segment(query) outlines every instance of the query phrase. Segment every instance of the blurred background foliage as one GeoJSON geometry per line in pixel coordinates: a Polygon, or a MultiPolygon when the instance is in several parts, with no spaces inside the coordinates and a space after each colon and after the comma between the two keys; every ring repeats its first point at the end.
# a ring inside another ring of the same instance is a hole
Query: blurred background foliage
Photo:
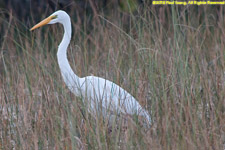
{"type": "MultiPolygon", "coordinates": [[[[18,26],[22,31],[25,26],[25,30],[29,29],[33,24],[39,22],[39,21],[52,13],[57,10],[63,10],[67,12],[71,16],[72,20],[76,22],[81,26],[85,26],[87,31],[92,30],[95,18],[99,15],[104,16],[114,16],[114,18],[120,17],[118,16],[124,13],[127,18],[131,17],[127,14],[133,13],[137,13],[140,8],[146,4],[150,4],[150,1],[146,2],[142,0],[94,0],[96,1],[90,0],[0,0],[0,17],[5,19],[9,22],[12,17],[16,18],[20,23],[21,21],[22,26],[18,26]]],[[[5,31],[1,31],[3,36],[5,31]]],[[[0,41],[4,40],[2,36],[0,41]]],[[[5,27],[1,27],[2,29],[5,27]]],[[[0,44],[1,47],[1,41],[0,44]]]]}
{"type": "Polygon", "coordinates": [[[117,10],[127,12],[134,12],[138,7],[144,3],[148,4],[147,3],[141,0],[94,0],[96,1],[90,0],[1,0],[0,4],[0,8],[2,9],[6,9],[12,11],[13,14],[19,18],[24,20],[28,20],[30,16],[31,12],[34,18],[38,17],[39,14],[44,12],[49,13],[51,13],[59,9],[62,9],[68,12],[79,13],[77,14],[84,15],[89,15],[93,14],[93,11],[98,11],[107,13],[108,12],[117,10]],[[92,9],[94,8],[95,10],[92,9]]]}
{"type": "MultiPolygon", "coordinates": [[[[93,29],[93,25],[97,21],[101,21],[99,16],[103,16],[112,21],[122,18],[123,22],[123,31],[128,31],[130,26],[130,18],[139,16],[145,13],[148,13],[153,15],[152,19],[159,22],[165,29],[171,29],[172,13],[172,6],[164,5],[152,5],[152,0],[87,0],[0,0],[0,17],[4,19],[8,18],[7,22],[10,22],[10,17],[14,17],[22,24],[21,29],[25,28],[25,30],[29,29],[30,27],[55,11],[60,9],[66,11],[71,16],[72,20],[78,24],[77,26],[85,26],[87,33],[93,29]]],[[[175,9],[178,19],[178,20],[184,16],[188,23],[194,27],[196,27],[200,24],[205,25],[209,25],[208,22],[212,22],[216,23],[222,15],[219,14],[224,14],[224,10],[222,5],[206,6],[197,6],[193,5],[191,6],[174,6],[177,8],[175,9]]],[[[1,21],[1,28],[0,30],[7,26],[2,23],[5,21],[1,21]]],[[[0,38],[0,47],[3,39],[3,35],[0,38]]],[[[0,31],[4,36],[5,31],[0,31]]]]}
{"type": "MultiPolygon", "coordinates": [[[[40,20],[40,16],[44,17],[52,13],[57,10],[61,9],[66,11],[75,20],[81,19],[82,22],[86,16],[89,18],[87,23],[90,23],[96,15],[111,16],[118,14],[123,16],[130,17],[131,12],[134,15],[139,13],[139,14],[143,13],[144,8],[149,8],[148,11],[152,13],[159,18],[161,23],[167,26],[169,22],[167,21],[172,14],[171,7],[174,6],[162,5],[152,5],[152,0],[0,0],[0,8],[1,12],[0,15],[5,15],[7,18],[11,15],[17,18],[21,21],[27,25],[30,25],[31,20],[36,22],[40,20]]],[[[193,20],[196,21],[205,21],[205,15],[211,15],[215,20],[216,22],[219,17],[219,14],[224,13],[223,7],[222,5],[206,6],[197,6],[193,5],[191,6],[176,6],[178,15],[186,14],[187,17],[193,14],[193,17],[197,16],[200,20],[193,20]]],[[[115,17],[119,17],[118,15],[115,17]]]]}
{"type": "Polygon", "coordinates": [[[225,14],[223,5],[205,6],[174,6],[152,5],[150,0],[8,0],[0,0],[0,142],[0,149],[45,149],[68,149],[76,144],[77,139],[88,149],[147,149],[224,149],[225,141],[225,102],[225,72],[225,14]],[[82,106],[78,97],[74,97],[63,85],[56,58],[56,51],[63,34],[62,26],[57,25],[49,27],[44,27],[33,32],[29,32],[29,28],[59,9],[64,10],[71,16],[73,31],[73,36],[68,53],[69,60],[79,76],[85,76],[93,74],[114,81],[136,97],[143,106],[147,106],[153,121],[153,127],[149,133],[145,132],[138,126],[134,126],[127,131],[128,134],[124,134],[118,130],[114,132],[113,136],[107,134],[107,126],[100,117],[97,122],[87,119],[84,123],[83,110],[78,107],[82,106]]]}

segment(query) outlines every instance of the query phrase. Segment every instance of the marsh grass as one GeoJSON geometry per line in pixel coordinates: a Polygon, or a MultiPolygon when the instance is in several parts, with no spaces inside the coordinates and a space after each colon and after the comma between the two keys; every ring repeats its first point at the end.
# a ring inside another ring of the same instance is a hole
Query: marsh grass
{"type": "Polygon", "coordinates": [[[56,59],[57,47],[62,37],[63,30],[60,25],[47,26],[32,32],[27,29],[37,22],[25,25],[8,12],[2,12],[0,19],[1,30],[0,83],[0,149],[224,149],[225,139],[225,91],[224,87],[225,79],[224,69],[225,47],[225,26],[223,8],[217,9],[213,8],[199,9],[199,14],[194,7],[182,9],[165,7],[156,9],[145,6],[136,13],[129,13],[115,12],[106,17],[104,15],[95,13],[90,23],[88,17],[81,19],[77,18],[75,23],[72,18],[73,32],[73,37],[68,50],[68,57],[73,68],[79,76],[95,75],[111,80],[119,85],[136,97],[139,101],[149,112],[152,118],[152,126],[148,131],[133,120],[125,130],[121,119],[110,127],[101,115],[97,116],[88,113],[85,106],[80,98],[73,95],[67,88],[62,80],[56,59]]]}

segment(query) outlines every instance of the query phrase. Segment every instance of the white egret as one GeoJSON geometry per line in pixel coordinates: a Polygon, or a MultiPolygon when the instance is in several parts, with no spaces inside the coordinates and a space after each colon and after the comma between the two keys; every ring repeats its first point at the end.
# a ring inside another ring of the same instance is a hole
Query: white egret
{"type": "Polygon", "coordinates": [[[61,74],[65,83],[68,87],[75,95],[87,100],[89,106],[88,109],[90,111],[95,111],[97,107],[97,109],[101,108],[119,113],[131,115],[136,114],[141,116],[145,118],[150,125],[151,119],[147,111],[143,109],[137,100],[130,94],[125,90],[116,84],[110,81],[100,77],[90,76],[85,77],[81,78],[76,75],[73,71],[68,61],[67,56],[67,48],[70,42],[72,30],[71,29],[71,23],[69,15],[65,11],[59,10],[54,13],[30,29],[31,31],[37,28],[47,24],[52,24],[59,23],[63,25],[64,31],[64,35],[62,40],[58,47],[57,58],[58,62],[61,72],[61,74]]]}

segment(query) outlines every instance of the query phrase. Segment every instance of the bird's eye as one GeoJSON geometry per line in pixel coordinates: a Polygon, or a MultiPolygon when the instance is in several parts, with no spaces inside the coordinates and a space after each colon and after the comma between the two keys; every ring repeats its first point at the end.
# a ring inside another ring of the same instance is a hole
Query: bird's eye
{"type": "Polygon", "coordinates": [[[56,19],[57,17],[57,15],[55,15],[51,17],[53,18],[51,19],[56,19]]]}

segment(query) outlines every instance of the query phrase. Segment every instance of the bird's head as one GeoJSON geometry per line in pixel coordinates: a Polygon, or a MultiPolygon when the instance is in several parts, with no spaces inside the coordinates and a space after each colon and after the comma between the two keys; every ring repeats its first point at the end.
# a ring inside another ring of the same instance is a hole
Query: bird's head
{"type": "Polygon", "coordinates": [[[62,24],[66,21],[64,20],[69,18],[68,14],[64,11],[60,10],[59,10],[55,12],[47,18],[43,20],[39,23],[32,27],[30,30],[31,31],[35,29],[45,25],[47,24],[51,24],[60,23],[62,24]]]}

